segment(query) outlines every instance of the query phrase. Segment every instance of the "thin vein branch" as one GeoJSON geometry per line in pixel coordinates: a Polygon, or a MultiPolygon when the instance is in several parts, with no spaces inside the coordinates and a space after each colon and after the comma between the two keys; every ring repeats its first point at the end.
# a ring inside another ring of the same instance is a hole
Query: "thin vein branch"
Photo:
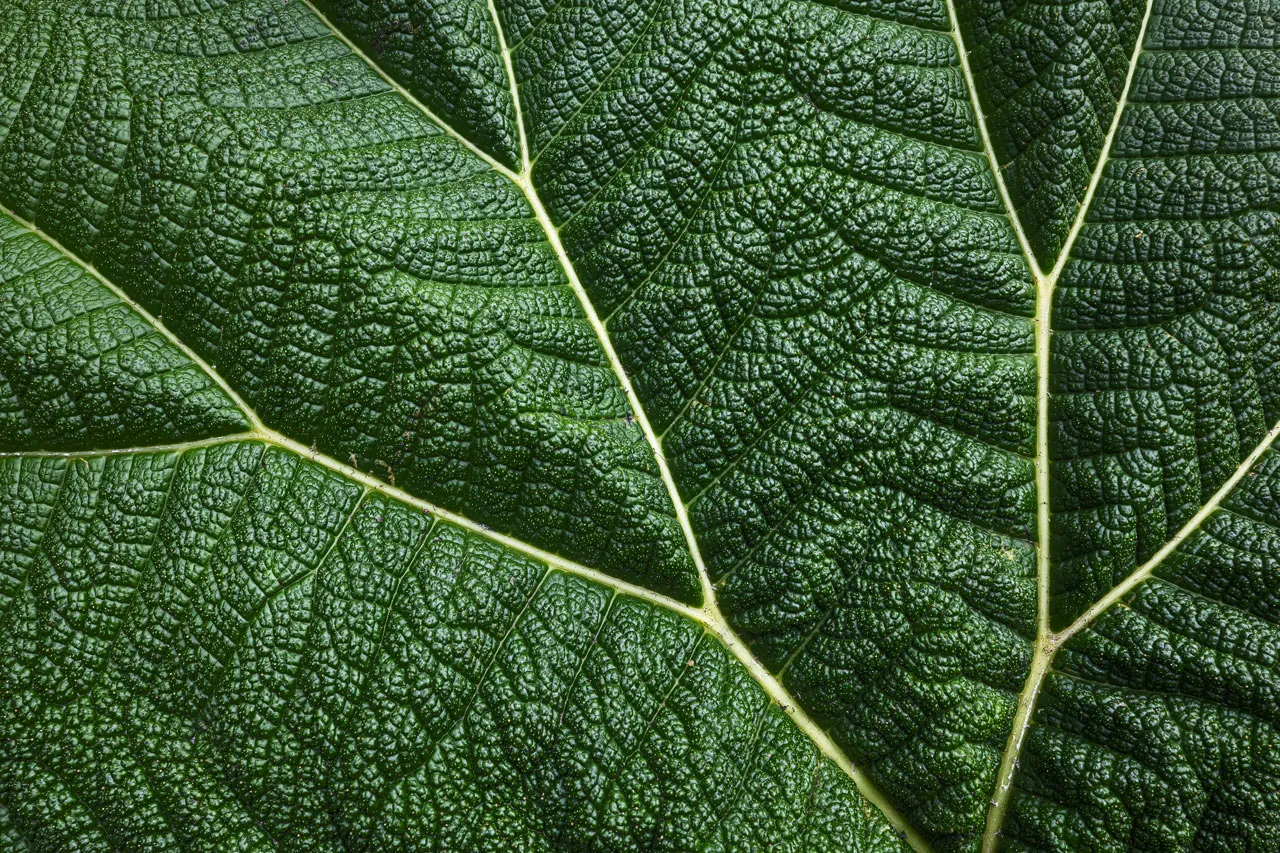
{"type": "Polygon", "coordinates": [[[527,176],[531,171],[530,153],[513,64],[511,51],[508,47],[500,17],[494,0],[488,0],[488,10],[497,36],[502,57],[517,128],[520,152],[521,174],[527,176]]]}
{"type": "Polygon", "coordinates": [[[64,246],[56,239],[33,223],[26,220],[1,204],[0,211],[33,233],[50,246],[88,273],[140,316],[157,332],[195,364],[226,394],[241,411],[254,429],[263,426],[256,413],[224,379],[201,357],[182,341],[151,313],[98,271],[95,266],[89,263],[64,246]]]}
{"type": "Polygon", "coordinates": [[[718,608],[714,590],[687,513],[662,448],[607,331],[584,288],[563,245],[557,229],[533,185],[518,90],[500,20],[490,0],[491,13],[498,36],[522,136],[522,168],[519,174],[507,169],[442,120],[381,69],[307,0],[303,0],[322,22],[360,58],[427,117],[520,187],[543,229],[626,396],[634,417],[652,450],[701,582],[705,605],[696,610],[659,594],[573,563],[431,505],[360,472],[310,450],[267,428],[260,431],[278,444],[312,456],[316,460],[409,503],[426,508],[444,518],[556,566],[665,607],[706,626],[734,654],[766,692],[823,753],[852,778],[863,797],[882,810],[891,823],[915,850],[928,851],[929,846],[914,828],[910,826],[864,773],[854,767],[847,755],[799,705],[780,681],[761,664],[734,632],[718,608]]]}
{"type": "Polygon", "coordinates": [[[1125,81],[1098,159],[1090,178],[1085,195],[1077,211],[1076,216],[1048,277],[1052,282],[1056,282],[1069,258],[1071,250],[1082,228],[1109,158],[1111,149],[1127,103],[1140,58],[1144,52],[1143,44],[1154,5],[1153,0],[1147,0],[1134,49],[1128,65],[1125,81]]]}
{"type": "Polygon", "coordinates": [[[232,434],[185,442],[127,447],[49,451],[39,450],[9,451],[0,452],[0,458],[90,458],[102,456],[123,456],[140,453],[184,452],[195,449],[254,439],[260,434],[255,430],[250,432],[232,434]]]}
{"type": "MultiPolygon", "coordinates": [[[[1051,632],[1049,622],[1049,589],[1051,577],[1050,451],[1048,434],[1050,414],[1050,364],[1052,329],[1052,305],[1055,287],[1083,226],[1107,162],[1124,111],[1140,57],[1153,6],[1152,0],[1148,0],[1126,73],[1125,82],[1085,194],[1063,246],[1048,274],[1042,271],[1023,230],[994,154],[952,1],[947,4],[963,70],[983,141],[1003,200],[1036,283],[1035,354],[1037,365],[1037,407],[1035,471],[1037,498],[1037,637],[1027,679],[1019,696],[1017,710],[1002,759],[988,813],[982,849],[988,852],[996,850],[1012,787],[1012,782],[1040,690],[1055,652],[1076,627],[1058,634],[1051,632]]],[[[1094,605],[1085,615],[1091,619],[1120,597],[1122,584],[1094,605]]],[[[1181,533],[1163,547],[1159,556],[1169,553],[1181,543],[1181,533]]],[[[1140,568],[1125,591],[1146,577],[1140,568]]]]}
{"type": "Polygon", "coordinates": [[[702,611],[650,590],[587,567],[542,549],[509,535],[496,531],[484,524],[415,496],[354,467],[308,447],[271,429],[265,429],[259,434],[260,439],[293,452],[387,496],[523,554],[545,563],[552,567],[593,581],[673,611],[696,621],[703,622],[702,611]]]}
{"type": "Polygon", "coordinates": [[[952,38],[956,45],[959,57],[960,69],[969,95],[977,126],[997,189],[1023,254],[1035,278],[1039,281],[1043,276],[1037,260],[1021,222],[1006,183],[989,135],[986,118],[978,95],[978,91],[970,65],[968,53],[960,27],[953,0],[945,0],[950,21],[952,38]]]}
{"type": "Polygon", "coordinates": [[[1223,502],[1272,445],[1280,434],[1280,422],[1278,422],[1237,468],[1233,473],[1191,519],[1148,560],[1096,602],[1066,628],[1054,635],[1055,645],[1059,647],[1075,634],[1089,625],[1103,612],[1126,595],[1135,587],[1151,576],[1155,570],[1193,534],[1201,527],[1205,520],[1220,508],[1223,502]]]}
{"type": "Polygon", "coordinates": [[[386,72],[358,46],[352,41],[317,8],[311,0],[301,0],[329,31],[386,83],[442,130],[494,169],[510,179],[517,180],[516,174],[477,145],[425,105],[403,86],[386,72]]]}
{"type": "Polygon", "coordinates": [[[0,458],[53,457],[70,459],[99,456],[111,456],[142,453],[179,452],[242,442],[257,442],[282,449],[337,473],[363,486],[370,492],[375,492],[412,507],[427,515],[454,525],[546,564],[552,568],[584,578],[667,609],[710,628],[702,609],[689,606],[666,596],[587,567],[490,528],[486,525],[422,499],[356,468],[287,437],[272,429],[264,427],[251,432],[186,443],[104,450],[74,451],[25,451],[0,453],[0,458]]]}
{"type": "Polygon", "coordinates": [[[672,502],[676,517],[698,573],[706,606],[715,608],[715,590],[708,571],[699,550],[685,504],[682,500],[658,438],[633,387],[630,378],[613,346],[605,325],[599,317],[564,248],[556,228],[527,176],[521,176],[519,183],[544,230],[579,301],[626,396],[633,415],[654,455],[662,481],[672,502]]]}
{"type": "MultiPolygon", "coordinates": [[[[604,321],[600,318],[560,238],[559,230],[552,220],[532,182],[530,161],[526,155],[522,172],[513,178],[524,194],[543,230],[626,396],[633,415],[654,455],[662,480],[672,502],[675,513],[699,576],[706,608],[715,608],[715,591],[689,520],[686,508],[664,455],[661,442],[651,424],[626,370],[614,347],[604,321]]],[[[517,115],[521,115],[520,98],[500,21],[495,10],[493,19],[509,73],[509,81],[517,115]]]]}

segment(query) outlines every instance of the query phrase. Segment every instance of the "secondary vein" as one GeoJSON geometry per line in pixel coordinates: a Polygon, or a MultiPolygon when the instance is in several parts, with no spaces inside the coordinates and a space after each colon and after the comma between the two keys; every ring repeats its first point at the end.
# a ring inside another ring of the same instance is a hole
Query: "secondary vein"
{"type": "Polygon", "coordinates": [[[67,248],[51,235],[4,206],[0,204],[0,212],[29,230],[68,259],[87,272],[121,301],[134,311],[158,333],[193,363],[197,365],[241,411],[254,429],[259,428],[263,425],[256,413],[228,383],[200,356],[172,332],[157,318],[97,270],[95,266],[83,259],[67,248]]]}
{"type": "Polygon", "coordinates": [[[1197,531],[1208,517],[1218,510],[1223,502],[1280,435],[1279,421],[1242,462],[1233,473],[1191,519],[1148,560],[1096,602],[1067,627],[1054,635],[1057,647],[1093,622],[1098,616],[1151,576],[1159,565],[1197,531]]]}
{"type": "Polygon", "coordinates": [[[951,27],[951,36],[957,48],[960,68],[975,116],[975,120],[997,189],[1023,254],[1037,282],[1043,277],[1037,261],[1014,205],[991,141],[984,112],[979,98],[976,84],[969,62],[968,53],[960,27],[953,0],[945,0],[951,27]]]}

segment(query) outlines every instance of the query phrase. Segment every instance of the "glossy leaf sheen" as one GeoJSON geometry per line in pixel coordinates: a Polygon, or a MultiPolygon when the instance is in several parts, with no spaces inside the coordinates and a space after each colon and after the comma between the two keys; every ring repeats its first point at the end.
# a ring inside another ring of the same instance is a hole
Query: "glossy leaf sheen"
{"type": "Polygon", "coordinates": [[[1237,850],[1280,846],[1279,458],[1269,449],[1280,414],[1280,159],[1280,17],[1265,1],[602,0],[573,4],[512,0],[0,0],[0,842],[10,850],[902,850],[1237,850]]]}

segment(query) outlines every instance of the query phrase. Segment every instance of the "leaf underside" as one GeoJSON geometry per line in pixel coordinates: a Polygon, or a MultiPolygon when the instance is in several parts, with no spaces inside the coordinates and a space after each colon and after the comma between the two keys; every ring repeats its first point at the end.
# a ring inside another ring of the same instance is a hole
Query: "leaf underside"
{"type": "Polygon", "coordinates": [[[0,846],[7,850],[956,850],[1267,850],[1280,848],[1280,459],[1270,448],[1280,414],[1280,5],[1243,1],[597,0],[576,4],[488,0],[0,0],[0,846]]]}

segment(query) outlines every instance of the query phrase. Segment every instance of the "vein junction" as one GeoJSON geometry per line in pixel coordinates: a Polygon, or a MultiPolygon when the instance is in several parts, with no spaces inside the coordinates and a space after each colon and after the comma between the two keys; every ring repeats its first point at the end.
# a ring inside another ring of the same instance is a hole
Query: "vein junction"
{"type": "Polygon", "coordinates": [[[1051,667],[1054,655],[1066,642],[1153,575],[1156,568],[1175,551],[1211,516],[1280,435],[1280,423],[1275,425],[1223,483],[1216,493],[1152,556],[1064,628],[1053,632],[1049,621],[1051,570],[1050,444],[1050,368],[1054,291],[1083,227],[1099,185],[1129,99],[1154,5],[1147,0],[1118,101],[1097,162],[1064,243],[1049,270],[1041,269],[1005,182],[1001,165],[994,151],[953,1],[947,0],[947,7],[965,81],[991,171],[1007,213],[1036,283],[1035,348],[1037,367],[1037,410],[1035,468],[1037,500],[1037,562],[1038,630],[1032,659],[1000,766],[983,837],[983,851],[997,850],[1020,755],[1030,728],[1038,696],[1051,667]]]}
{"type": "MultiPolygon", "coordinates": [[[[917,849],[928,849],[925,841],[884,796],[770,671],[752,653],[731,628],[718,607],[712,582],[700,553],[689,518],[655,432],[646,415],[603,323],[586,293],[555,227],[531,180],[532,163],[522,122],[520,129],[520,171],[513,171],[445,122],[382,69],[308,1],[303,2],[330,31],[398,93],[453,138],[520,189],[544,231],[629,402],[633,414],[651,448],[700,579],[704,605],[694,608],[670,597],[554,554],[406,492],[346,463],[316,451],[267,426],[255,410],[206,361],[165,327],[164,323],[83,260],[46,234],[40,236],[71,260],[87,270],[154,327],[195,364],[205,371],[246,415],[252,428],[246,432],[198,441],[89,452],[0,453],[0,457],[38,455],[72,457],[150,452],[176,452],[249,440],[274,445],[363,484],[366,495],[373,490],[529,556],[563,572],[576,575],[675,612],[717,635],[774,702],[781,707],[821,752],[852,778],[865,799],[880,809],[908,843],[917,849]]],[[[495,8],[489,4],[501,44],[513,102],[519,117],[519,99],[510,58],[495,8]]],[[[14,219],[38,233],[36,226],[14,215],[14,219]]]]}
{"type": "MultiPolygon", "coordinates": [[[[198,446],[249,438],[275,444],[362,483],[367,490],[377,490],[558,568],[668,608],[716,633],[769,694],[826,755],[853,777],[866,798],[884,810],[918,849],[925,845],[830,738],[801,708],[776,676],[763,666],[732,631],[718,608],[715,590],[662,447],[614,347],[604,321],[598,316],[532,180],[532,160],[523,122],[511,55],[494,2],[487,7],[497,34],[519,133],[519,169],[500,163],[424,106],[307,3],[320,20],[393,89],[471,152],[519,188],[541,226],[627,398],[631,411],[649,444],[697,571],[703,592],[703,605],[696,608],[540,549],[427,502],[270,429],[214,371],[185,346],[185,354],[209,373],[247,414],[252,424],[251,432],[202,442],[131,449],[180,451],[198,446]]],[[[995,163],[953,10],[949,7],[962,65],[996,180],[1037,285],[1035,349],[1038,367],[1035,472],[1037,498],[1039,622],[1035,656],[1002,767],[998,800],[1005,804],[1014,764],[1030,721],[1036,695],[1055,649],[1098,614],[1092,610],[1063,632],[1051,633],[1048,621],[1049,522],[1048,373],[1052,293],[1096,187],[1121,115],[1118,108],[1100,161],[1064,249],[1047,275],[1037,266],[995,163]]],[[[1245,470],[1243,466],[1217,496],[1147,565],[1096,606],[1098,613],[1141,580],[1208,515],[1245,470]]],[[[1002,803],[989,814],[987,844],[993,845],[1004,810],[1002,803]]],[[[111,288],[159,329],[165,328],[115,287],[111,288]]],[[[1248,461],[1256,458],[1274,437],[1274,430],[1248,461]]],[[[1138,54],[1136,50],[1126,80],[1132,82],[1138,54]]],[[[170,341],[181,347],[181,342],[169,334],[170,341]]]]}
{"type": "Polygon", "coordinates": [[[863,796],[881,810],[909,844],[917,850],[928,850],[928,845],[885,796],[805,710],[775,676],[755,656],[731,628],[719,608],[714,585],[704,561],[683,500],[662,449],[661,441],[649,420],[605,326],[584,287],[532,180],[533,164],[521,109],[521,100],[506,36],[493,0],[489,0],[488,8],[500,45],[508,86],[518,125],[521,169],[517,173],[506,167],[463,136],[400,85],[337,28],[308,0],[303,1],[349,48],[431,120],[520,188],[543,230],[627,398],[634,417],[649,444],[699,576],[703,594],[703,606],[696,610],[632,584],[623,585],[609,576],[562,561],[553,564],[671,608],[699,622],[719,637],[776,703],[781,706],[818,748],[853,779],[863,796]]]}

